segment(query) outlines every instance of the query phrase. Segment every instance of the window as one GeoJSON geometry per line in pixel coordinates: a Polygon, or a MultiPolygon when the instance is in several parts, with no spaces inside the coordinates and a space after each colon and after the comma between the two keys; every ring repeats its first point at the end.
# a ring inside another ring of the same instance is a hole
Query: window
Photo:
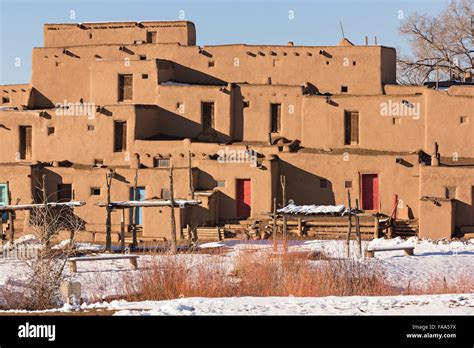
{"type": "Polygon", "coordinates": [[[161,198],[164,199],[170,199],[171,197],[170,190],[168,189],[161,189],[161,198]]]}
{"type": "Polygon", "coordinates": [[[281,67],[282,65],[282,63],[280,59],[273,59],[273,67],[281,67]]]}
{"type": "Polygon", "coordinates": [[[131,101],[133,98],[133,75],[131,74],[119,74],[119,101],[131,101]]]}
{"type": "Polygon", "coordinates": [[[139,59],[142,60],[146,60],[147,58],[147,56],[145,55],[139,55],[139,59]]]}
{"type": "Polygon", "coordinates": [[[225,187],[225,181],[217,181],[217,187],[225,187]]]}
{"type": "Polygon", "coordinates": [[[460,116],[459,119],[460,124],[466,124],[470,121],[469,120],[468,116],[460,116]]]}
{"type": "Polygon", "coordinates": [[[352,62],[353,66],[356,66],[356,61],[354,61],[352,62]]]}
{"type": "Polygon", "coordinates": [[[399,117],[393,117],[392,120],[392,124],[395,125],[401,124],[401,118],[399,117]]]}
{"type": "Polygon", "coordinates": [[[202,102],[202,124],[203,130],[209,130],[214,128],[214,102],[202,102]]]}
{"type": "Polygon", "coordinates": [[[170,160],[169,158],[163,159],[165,158],[154,158],[154,162],[153,166],[156,168],[169,168],[170,166],[170,160]]]}
{"type": "Polygon", "coordinates": [[[345,188],[352,188],[352,181],[345,181],[345,188]]]}
{"type": "Polygon", "coordinates": [[[341,86],[341,93],[347,93],[348,91],[348,86],[341,86]]]}
{"type": "Polygon", "coordinates": [[[87,125],[87,130],[90,131],[94,131],[95,130],[95,126],[90,124],[87,125]]]}
{"type": "Polygon", "coordinates": [[[320,180],[320,188],[327,188],[328,186],[328,181],[326,179],[322,178],[320,180]]]}
{"type": "Polygon", "coordinates": [[[359,142],[359,111],[345,111],[344,116],[344,125],[345,129],[344,144],[347,145],[357,145],[359,142]]]}
{"type": "Polygon", "coordinates": [[[215,66],[215,62],[213,61],[208,61],[208,67],[214,67],[215,66]]]}
{"type": "Polygon", "coordinates": [[[448,199],[455,199],[456,197],[456,187],[454,186],[444,187],[445,191],[445,198],[448,199]]]}
{"type": "Polygon", "coordinates": [[[250,102],[248,101],[243,101],[243,108],[247,108],[250,107],[250,102]]]}
{"type": "Polygon", "coordinates": [[[55,133],[55,127],[47,127],[47,135],[49,136],[55,133]]]}
{"type": "Polygon", "coordinates": [[[147,43],[156,43],[157,33],[156,31],[147,31],[147,35],[146,40],[147,43]]]}
{"type": "Polygon", "coordinates": [[[10,103],[10,98],[8,97],[4,97],[6,96],[2,97],[2,102],[3,104],[7,104],[10,103]]]}
{"type": "Polygon", "coordinates": [[[20,126],[19,129],[20,137],[20,141],[19,148],[20,159],[30,159],[32,154],[32,127],[30,126],[20,126]]]}
{"type": "Polygon", "coordinates": [[[271,132],[274,133],[279,133],[281,129],[281,104],[271,104],[271,132]]]}
{"type": "Polygon", "coordinates": [[[142,74],[142,79],[148,79],[148,74],[142,74]]]}
{"type": "Polygon", "coordinates": [[[90,195],[93,196],[100,196],[101,191],[100,187],[91,187],[90,190],[90,195]]]}
{"type": "Polygon", "coordinates": [[[114,121],[114,152],[122,152],[126,151],[127,147],[126,145],[127,143],[126,138],[127,140],[126,122],[124,121],[114,121]]]}
{"type": "Polygon", "coordinates": [[[97,166],[102,166],[104,164],[104,160],[102,159],[94,159],[94,165],[97,166]]]}
{"type": "Polygon", "coordinates": [[[58,202],[69,202],[73,199],[72,188],[72,184],[59,184],[57,187],[57,192],[58,202]]]}

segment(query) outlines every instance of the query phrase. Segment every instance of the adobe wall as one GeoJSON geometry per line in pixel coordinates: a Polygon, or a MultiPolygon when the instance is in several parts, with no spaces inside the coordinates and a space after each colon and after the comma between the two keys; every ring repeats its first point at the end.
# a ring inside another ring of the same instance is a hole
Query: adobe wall
{"type": "Polygon", "coordinates": [[[179,43],[182,45],[195,45],[196,41],[196,33],[194,24],[186,21],[145,21],[143,22],[115,22],[72,24],[44,24],[44,47],[51,47],[106,44],[132,44],[138,42],[147,43],[147,31],[152,31],[156,32],[156,43],[179,43]]]}
{"type": "Polygon", "coordinates": [[[426,109],[427,125],[425,135],[425,147],[432,150],[436,141],[439,145],[439,151],[442,156],[449,157],[474,157],[474,93],[472,92],[474,88],[466,86],[462,88],[450,89],[446,91],[426,90],[426,99],[427,111],[426,109]],[[467,117],[466,122],[461,123],[460,117],[467,117]]]}
{"type": "Polygon", "coordinates": [[[30,98],[31,89],[30,84],[11,84],[9,85],[0,85],[0,107],[17,107],[28,106],[29,96],[30,98]]]}
{"type": "Polygon", "coordinates": [[[359,144],[348,146],[369,149],[374,149],[384,151],[416,151],[423,148],[423,136],[425,132],[425,102],[422,95],[408,95],[352,96],[335,95],[330,98],[331,102],[327,102],[325,96],[307,96],[303,97],[302,146],[316,148],[344,148],[344,111],[359,111],[359,144]],[[404,107],[404,99],[412,104],[414,108],[404,107]],[[396,113],[397,107],[400,112],[396,113]],[[395,124],[393,118],[397,119],[395,124]]]}
{"type": "Polygon", "coordinates": [[[287,199],[293,199],[296,204],[348,205],[347,192],[344,181],[351,181],[353,187],[349,189],[352,200],[352,205],[355,206],[355,199],[359,199],[359,205],[361,201],[360,174],[378,174],[379,186],[379,211],[390,216],[393,209],[394,195],[397,195],[403,207],[409,206],[416,217],[419,213],[418,204],[418,155],[412,155],[400,156],[406,161],[405,165],[395,163],[396,156],[382,155],[375,155],[307,153],[279,153],[279,173],[286,176],[287,190],[287,199]],[[320,187],[321,178],[328,181],[327,187],[320,187]]]}
{"type": "Polygon", "coordinates": [[[445,187],[456,187],[456,193],[453,204],[455,208],[454,219],[454,225],[457,227],[465,225],[474,225],[474,167],[450,167],[442,166],[438,167],[422,166],[420,172],[420,197],[427,196],[432,197],[445,198],[445,187]]]}

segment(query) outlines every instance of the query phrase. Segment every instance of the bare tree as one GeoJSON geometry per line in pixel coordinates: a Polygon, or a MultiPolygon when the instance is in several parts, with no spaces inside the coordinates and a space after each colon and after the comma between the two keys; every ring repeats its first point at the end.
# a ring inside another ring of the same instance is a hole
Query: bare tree
{"type": "Polygon", "coordinates": [[[2,290],[3,298],[8,308],[35,310],[51,308],[57,306],[59,302],[59,290],[61,282],[65,279],[64,269],[68,258],[74,251],[74,237],[76,232],[83,229],[84,221],[75,215],[72,207],[66,205],[54,206],[48,205],[44,175],[40,188],[36,188],[42,192],[44,204],[38,205],[30,210],[30,225],[32,231],[40,240],[35,258],[23,260],[27,268],[26,278],[21,281],[12,281],[16,285],[12,287],[5,286],[2,290]],[[54,246],[53,242],[61,231],[70,231],[70,243],[54,246]]]}
{"type": "Polygon", "coordinates": [[[472,37],[471,18],[474,0],[454,0],[438,15],[433,17],[426,14],[415,13],[403,20],[399,28],[399,32],[408,39],[411,51],[411,55],[400,55],[397,60],[398,82],[402,84],[420,85],[428,81],[453,79],[462,80],[467,72],[472,72],[474,68],[472,54],[474,49],[474,45],[472,37]]]}

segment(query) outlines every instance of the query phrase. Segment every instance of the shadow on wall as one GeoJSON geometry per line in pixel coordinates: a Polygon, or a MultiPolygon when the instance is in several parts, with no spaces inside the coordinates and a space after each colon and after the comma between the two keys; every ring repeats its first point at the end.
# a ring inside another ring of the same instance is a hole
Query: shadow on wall
{"type": "Polygon", "coordinates": [[[175,82],[192,84],[207,85],[211,85],[226,86],[227,82],[213,76],[191,68],[182,65],[175,62],[173,62],[174,78],[175,82]]]}
{"type": "MultiPolygon", "coordinates": [[[[472,205],[462,201],[456,199],[454,203],[455,203],[455,227],[458,228],[461,226],[473,226],[474,224],[474,205],[472,205]]],[[[472,197],[474,200],[474,189],[473,187],[472,197]]]]}
{"type": "Polygon", "coordinates": [[[32,109],[41,108],[54,108],[55,106],[53,102],[39,91],[35,88],[33,86],[30,93],[30,97],[28,101],[28,108],[32,109]]]}
{"type": "MultiPolygon", "coordinates": [[[[340,204],[344,202],[335,202],[335,197],[332,183],[327,179],[301,169],[285,161],[279,160],[280,175],[286,175],[286,192],[287,200],[293,200],[295,204],[301,205],[306,204],[331,205],[340,204]]],[[[280,183],[278,178],[278,201],[281,202],[282,192],[280,183]]]]}
{"type": "Polygon", "coordinates": [[[203,130],[202,125],[199,123],[191,120],[181,115],[158,106],[156,112],[157,118],[152,122],[157,122],[157,126],[152,127],[158,130],[153,136],[143,136],[143,134],[137,133],[135,138],[138,140],[165,140],[191,138],[191,139],[206,142],[226,142],[230,140],[230,136],[212,129],[208,130],[203,130]]]}

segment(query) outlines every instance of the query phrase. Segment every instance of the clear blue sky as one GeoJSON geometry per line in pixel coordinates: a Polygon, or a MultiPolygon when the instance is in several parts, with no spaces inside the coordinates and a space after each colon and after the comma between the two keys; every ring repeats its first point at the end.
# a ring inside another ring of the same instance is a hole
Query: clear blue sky
{"type": "Polygon", "coordinates": [[[447,5],[448,0],[303,0],[289,1],[261,0],[255,1],[203,0],[174,1],[166,0],[45,0],[0,0],[0,84],[19,83],[29,83],[31,75],[31,52],[33,47],[41,47],[43,43],[42,24],[47,23],[58,23],[104,21],[179,20],[180,11],[184,11],[185,19],[196,23],[198,45],[233,43],[266,44],[285,44],[289,41],[294,41],[296,45],[335,45],[341,38],[340,24],[342,20],[346,37],[356,44],[363,44],[365,35],[369,36],[372,44],[376,35],[380,44],[406,50],[406,42],[398,35],[397,28],[400,22],[399,11],[403,11],[405,17],[416,11],[421,13],[436,14],[447,5]],[[15,66],[15,58],[21,58],[20,67],[15,66]],[[75,11],[75,19],[70,18],[71,11],[75,11]],[[294,19],[289,18],[289,11],[293,11],[294,19]]]}

